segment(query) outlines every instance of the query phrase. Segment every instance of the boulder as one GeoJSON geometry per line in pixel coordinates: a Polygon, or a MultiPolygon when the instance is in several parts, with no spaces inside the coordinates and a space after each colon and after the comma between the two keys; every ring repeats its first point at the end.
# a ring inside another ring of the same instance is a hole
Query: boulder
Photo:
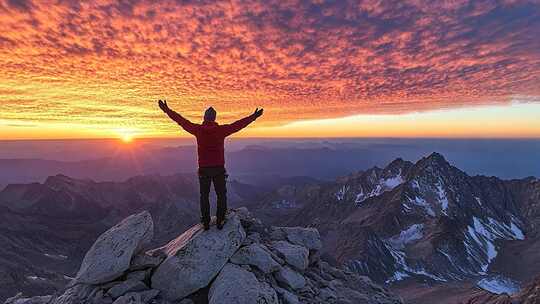
{"type": "Polygon", "coordinates": [[[288,241],[296,245],[300,245],[307,248],[311,250],[322,250],[322,244],[318,230],[314,228],[290,227],[274,227],[274,229],[279,230],[283,233],[288,241]]]}
{"type": "Polygon", "coordinates": [[[119,277],[129,268],[132,257],[153,239],[153,222],[150,213],[144,212],[130,216],[101,235],[86,254],[74,282],[88,284],[98,284],[110,281],[119,277]]]}
{"type": "Polygon", "coordinates": [[[46,304],[50,302],[52,298],[53,297],[49,295],[47,296],[37,296],[29,298],[24,298],[21,292],[15,296],[7,299],[4,303],[5,304],[46,304]]]}
{"type": "Polygon", "coordinates": [[[308,249],[302,246],[298,245],[294,245],[288,242],[284,241],[276,241],[271,243],[272,248],[276,250],[285,260],[288,264],[300,270],[304,270],[308,267],[309,261],[308,256],[309,258],[309,253],[308,249]]]}
{"type": "Polygon", "coordinates": [[[297,295],[294,294],[285,289],[284,289],[277,287],[275,289],[281,299],[282,303],[285,304],[300,304],[300,302],[297,295]]]}
{"type": "Polygon", "coordinates": [[[293,290],[297,290],[303,288],[306,284],[306,279],[302,275],[288,267],[284,265],[278,272],[274,273],[275,279],[285,287],[293,290]]]}
{"type": "Polygon", "coordinates": [[[237,265],[228,263],[223,268],[210,288],[209,293],[209,304],[250,304],[255,303],[278,304],[279,302],[276,292],[266,283],[262,283],[258,281],[254,274],[237,265]]]}
{"type": "Polygon", "coordinates": [[[163,255],[159,256],[153,256],[143,253],[137,255],[132,259],[130,267],[129,266],[130,270],[139,270],[149,268],[154,268],[158,266],[165,258],[165,256],[163,255]]]}
{"type": "Polygon", "coordinates": [[[235,264],[244,265],[251,265],[256,267],[265,273],[270,273],[279,270],[280,264],[275,261],[268,252],[262,245],[256,244],[255,243],[241,248],[231,257],[230,262],[235,264]]]}
{"type": "Polygon", "coordinates": [[[132,280],[145,281],[150,275],[151,269],[147,269],[149,270],[140,270],[128,273],[126,277],[127,280],[132,280]]]}
{"type": "Polygon", "coordinates": [[[128,293],[118,298],[113,304],[145,304],[149,303],[156,297],[157,297],[160,292],[161,291],[155,290],[146,290],[148,291],[138,292],[134,292],[128,293]]]}
{"type": "Polygon", "coordinates": [[[81,303],[90,304],[109,304],[113,302],[111,298],[103,294],[103,290],[95,286],[88,285],[82,284],[78,284],[69,288],[62,294],[56,298],[52,300],[51,304],[77,304],[81,303]]]}
{"type": "Polygon", "coordinates": [[[115,299],[121,296],[130,292],[143,291],[148,289],[148,288],[144,283],[139,280],[131,279],[129,279],[109,289],[107,293],[109,295],[114,299],[115,299]]]}
{"type": "Polygon", "coordinates": [[[246,235],[238,217],[234,213],[229,215],[227,221],[222,230],[213,228],[205,232],[200,225],[196,225],[159,250],[166,253],[167,257],[156,269],[151,279],[152,287],[162,291],[162,296],[169,300],[179,300],[208,285],[230,258],[239,248],[246,235]]]}

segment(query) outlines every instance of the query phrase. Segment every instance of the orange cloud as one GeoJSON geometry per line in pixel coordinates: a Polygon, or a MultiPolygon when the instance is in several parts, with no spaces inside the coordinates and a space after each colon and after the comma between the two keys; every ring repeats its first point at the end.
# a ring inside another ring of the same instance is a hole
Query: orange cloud
{"type": "Polygon", "coordinates": [[[153,100],[166,97],[176,109],[196,120],[207,105],[216,105],[225,121],[247,113],[257,106],[266,107],[265,124],[278,125],[298,120],[332,118],[356,114],[396,114],[486,104],[504,104],[515,98],[536,102],[540,100],[540,4],[536,2],[453,1],[449,2],[419,1],[337,1],[329,3],[318,1],[138,1],[50,1],[8,0],[0,3],[0,118],[9,121],[51,124],[75,124],[97,129],[137,129],[144,133],[168,133],[174,129],[157,111],[153,100]]]}

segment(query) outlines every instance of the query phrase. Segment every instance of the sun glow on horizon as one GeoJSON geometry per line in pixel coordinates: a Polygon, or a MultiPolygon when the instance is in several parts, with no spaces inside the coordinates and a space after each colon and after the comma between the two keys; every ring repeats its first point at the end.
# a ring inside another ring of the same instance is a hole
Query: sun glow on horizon
{"type": "Polygon", "coordinates": [[[229,123],[250,114],[257,106],[265,109],[264,116],[236,137],[298,137],[451,136],[484,137],[540,136],[537,123],[524,110],[525,120],[514,114],[509,118],[500,110],[495,117],[488,109],[470,112],[465,107],[488,106],[509,106],[514,99],[540,104],[540,39],[540,4],[528,1],[398,1],[399,5],[392,1],[255,1],[225,2],[187,1],[180,5],[175,1],[119,1],[107,0],[85,1],[0,1],[0,139],[111,138],[128,141],[150,137],[188,137],[158,109],[156,99],[167,99],[171,108],[198,124],[207,106],[215,106],[220,124],[229,123]],[[118,129],[134,130],[126,133],[118,129]]]}
{"type": "Polygon", "coordinates": [[[125,143],[131,143],[133,140],[134,139],[132,135],[126,134],[125,136],[124,134],[121,138],[121,140],[125,143]]]}
{"type": "MultiPolygon", "coordinates": [[[[467,107],[458,109],[418,112],[407,114],[387,114],[357,115],[332,119],[304,120],[300,119],[291,123],[273,126],[265,126],[263,117],[249,127],[233,137],[299,138],[304,137],[323,137],[327,138],[346,137],[389,137],[424,138],[429,137],[452,138],[540,138],[540,104],[517,101],[507,105],[499,106],[467,107]]],[[[0,140],[64,139],[116,138],[126,145],[137,139],[152,138],[187,138],[192,136],[179,128],[164,115],[155,126],[149,125],[134,127],[111,128],[101,125],[84,126],[73,124],[49,124],[45,123],[25,124],[16,124],[0,120],[0,140]],[[168,125],[172,128],[160,129],[160,123],[168,125]]],[[[223,124],[234,120],[228,117],[219,122],[223,124]]]]}

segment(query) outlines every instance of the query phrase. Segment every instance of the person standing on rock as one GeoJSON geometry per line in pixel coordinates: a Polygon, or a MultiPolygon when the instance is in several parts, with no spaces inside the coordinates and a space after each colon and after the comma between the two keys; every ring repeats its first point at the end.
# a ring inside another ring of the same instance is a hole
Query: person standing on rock
{"type": "Polygon", "coordinates": [[[256,109],[254,113],[233,123],[220,125],[216,121],[216,111],[210,106],[205,112],[202,124],[197,124],[190,121],[168,107],[166,100],[159,100],[158,104],[161,110],[167,114],[170,118],[176,122],[187,132],[195,136],[197,140],[198,162],[198,170],[200,189],[200,199],[201,221],[206,231],[210,226],[210,207],[209,198],[211,183],[213,182],[217,198],[217,220],[216,224],[218,229],[222,229],[224,224],[227,210],[226,183],[227,175],[225,167],[224,150],[224,141],[226,137],[243,129],[263,114],[263,109],[256,109]]]}

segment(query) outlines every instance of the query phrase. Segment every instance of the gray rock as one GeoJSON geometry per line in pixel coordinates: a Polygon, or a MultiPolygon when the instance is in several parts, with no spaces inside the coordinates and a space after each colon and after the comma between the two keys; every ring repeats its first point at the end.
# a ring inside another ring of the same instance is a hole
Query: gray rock
{"type": "Polygon", "coordinates": [[[294,294],[285,289],[277,287],[275,289],[281,299],[283,304],[300,304],[300,302],[297,295],[294,294]]]}
{"type": "Polygon", "coordinates": [[[166,258],[155,271],[152,277],[152,287],[162,291],[162,296],[169,300],[176,300],[181,299],[198,290],[208,285],[230,258],[239,248],[246,235],[238,217],[234,214],[230,214],[223,230],[211,229],[205,232],[200,225],[196,225],[160,249],[167,254],[166,258]]]}
{"type": "Polygon", "coordinates": [[[144,212],[130,216],[101,235],[86,254],[75,280],[77,283],[94,284],[104,283],[120,277],[129,267],[132,257],[153,239],[153,222],[150,213],[144,212]]]}
{"type": "Polygon", "coordinates": [[[231,257],[230,262],[235,264],[244,265],[250,265],[254,266],[258,268],[265,273],[270,273],[279,270],[280,264],[275,261],[270,255],[261,245],[257,244],[253,244],[241,248],[231,257]]]}
{"type": "Polygon", "coordinates": [[[184,299],[180,301],[179,304],[194,304],[196,303],[192,300],[190,299],[184,299]]]}
{"type": "Polygon", "coordinates": [[[132,259],[131,264],[129,268],[132,270],[139,270],[149,268],[154,268],[158,266],[166,257],[165,255],[158,256],[152,256],[145,253],[142,253],[137,255],[132,259]]]}
{"type": "Polygon", "coordinates": [[[282,229],[282,227],[276,227],[272,226],[271,228],[270,226],[269,235],[271,240],[276,241],[282,241],[287,240],[285,232],[282,229]]]}
{"type": "Polygon", "coordinates": [[[53,297],[49,295],[47,296],[37,296],[28,298],[24,298],[21,292],[15,296],[7,299],[4,303],[5,304],[46,304],[50,302],[53,297]]]}
{"type": "Polygon", "coordinates": [[[138,292],[134,292],[128,293],[118,298],[113,304],[146,304],[151,302],[151,300],[158,296],[160,292],[159,290],[146,290],[148,291],[138,292]]]}
{"type": "Polygon", "coordinates": [[[323,288],[321,289],[320,290],[319,297],[325,300],[333,300],[337,299],[337,296],[335,291],[330,288],[323,288]]]}
{"type": "Polygon", "coordinates": [[[282,255],[287,263],[292,266],[300,270],[304,270],[308,267],[309,259],[308,261],[309,253],[308,249],[302,246],[298,245],[294,245],[288,242],[284,241],[276,241],[271,243],[272,248],[274,248],[278,253],[282,255]]]}
{"type": "Polygon", "coordinates": [[[77,304],[81,303],[90,304],[105,304],[113,302],[111,298],[104,295],[102,290],[98,287],[89,285],[81,284],[77,284],[65,290],[63,294],[52,300],[52,304],[77,304]]]}
{"type": "Polygon", "coordinates": [[[309,259],[308,257],[309,263],[309,265],[317,265],[321,260],[321,258],[320,251],[314,250],[310,250],[309,255],[309,259]]]}
{"type": "Polygon", "coordinates": [[[293,290],[297,290],[303,288],[306,284],[306,280],[302,275],[288,267],[284,265],[278,272],[274,273],[275,279],[285,287],[293,290]]]}
{"type": "Polygon", "coordinates": [[[279,227],[278,229],[282,231],[285,235],[288,241],[294,244],[303,246],[311,250],[318,250],[322,249],[322,243],[320,237],[319,231],[314,228],[290,227],[279,227]]]}
{"type": "Polygon", "coordinates": [[[148,289],[148,287],[142,282],[140,280],[128,279],[128,280],[121,283],[109,289],[107,293],[114,299],[115,299],[121,296],[130,292],[143,291],[148,289]]]}
{"type": "Polygon", "coordinates": [[[257,280],[254,274],[246,270],[239,266],[229,263],[224,266],[222,270],[213,283],[209,291],[209,304],[250,304],[255,303],[278,304],[279,302],[276,292],[266,283],[262,283],[257,280]]]}
{"type": "Polygon", "coordinates": [[[132,272],[131,272],[127,274],[126,279],[129,280],[135,280],[142,281],[146,280],[149,276],[150,270],[140,270],[132,272]]]}

